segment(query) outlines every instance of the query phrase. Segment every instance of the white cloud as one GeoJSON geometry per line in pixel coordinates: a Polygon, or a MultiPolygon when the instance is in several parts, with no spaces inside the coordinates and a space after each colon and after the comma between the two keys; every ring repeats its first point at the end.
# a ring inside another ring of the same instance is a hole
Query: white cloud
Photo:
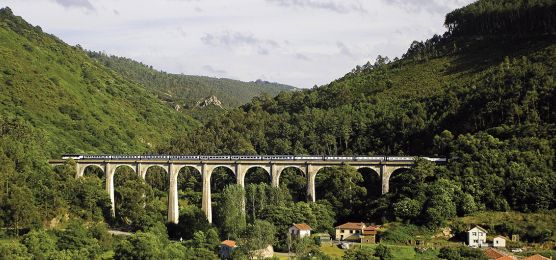
{"type": "Polygon", "coordinates": [[[246,81],[255,80],[264,76],[265,80],[285,83],[301,87],[325,84],[344,75],[357,65],[372,61],[380,54],[392,58],[404,53],[413,40],[424,40],[436,33],[444,32],[444,14],[452,9],[469,3],[473,0],[433,0],[429,1],[411,0],[291,0],[169,0],[165,1],[129,0],[3,0],[2,4],[9,6],[18,15],[72,45],[79,44],[88,49],[131,58],[153,66],[158,69],[174,73],[223,76],[246,81]]]}
{"type": "Polygon", "coordinates": [[[268,2],[277,4],[281,6],[288,7],[306,8],[315,9],[322,9],[331,11],[339,13],[347,13],[356,12],[365,13],[367,12],[360,1],[346,0],[335,0],[337,1],[329,0],[267,0],[268,2]]]}
{"type": "Polygon", "coordinates": [[[52,0],[55,2],[65,7],[70,8],[83,8],[90,11],[94,11],[95,9],[91,3],[87,0],[52,0]]]}

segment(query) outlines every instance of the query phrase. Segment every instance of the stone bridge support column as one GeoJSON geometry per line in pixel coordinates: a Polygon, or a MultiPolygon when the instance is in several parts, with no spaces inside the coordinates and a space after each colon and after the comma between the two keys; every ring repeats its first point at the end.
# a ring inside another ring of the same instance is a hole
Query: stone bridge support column
{"type": "Polygon", "coordinates": [[[106,163],[105,167],[106,183],[106,190],[109,195],[109,196],[111,203],[111,213],[112,217],[115,217],[115,208],[114,187],[114,177],[115,171],[116,169],[114,165],[109,163],[106,163]]]}
{"type": "Polygon", "coordinates": [[[385,165],[381,165],[381,172],[382,190],[382,194],[388,193],[389,191],[389,184],[391,176],[394,172],[395,171],[399,169],[409,169],[409,167],[405,166],[395,166],[385,165]]]}
{"type": "Polygon", "coordinates": [[[137,167],[137,173],[140,178],[144,180],[146,180],[146,176],[148,169],[153,165],[139,163],[137,167]]]}
{"type": "Polygon", "coordinates": [[[241,187],[245,187],[245,176],[247,172],[248,168],[247,166],[240,164],[236,164],[236,170],[235,168],[236,176],[236,180],[237,184],[241,186],[241,187]]]}
{"type": "Polygon", "coordinates": [[[84,174],[84,170],[85,172],[86,165],[83,165],[79,163],[76,163],[75,168],[76,166],[76,173],[75,177],[76,179],[82,177],[84,174]]]}
{"type": "Polygon", "coordinates": [[[307,165],[306,178],[307,176],[307,200],[310,202],[315,202],[316,200],[316,194],[315,183],[316,175],[320,167],[316,167],[312,165],[307,165]]]}
{"type": "Polygon", "coordinates": [[[177,181],[179,170],[180,168],[171,163],[168,167],[169,182],[168,199],[168,222],[176,224],[179,222],[179,206],[177,181]]]}
{"type": "Polygon", "coordinates": [[[202,209],[206,216],[209,223],[212,223],[211,193],[210,182],[212,172],[212,168],[205,164],[203,164],[202,167],[202,179],[203,183],[202,198],[202,209]]]}
{"type": "Polygon", "coordinates": [[[279,187],[279,181],[280,175],[283,169],[284,168],[275,164],[271,164],[270,166],[271,182],[271,186],[274,187],[279,187]]]}

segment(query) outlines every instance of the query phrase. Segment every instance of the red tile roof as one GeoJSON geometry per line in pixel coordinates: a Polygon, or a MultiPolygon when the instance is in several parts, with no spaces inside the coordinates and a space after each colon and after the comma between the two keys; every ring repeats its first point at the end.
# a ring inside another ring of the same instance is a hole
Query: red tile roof
{"type": "Polygon", "coordinates": [[[363,229],[363,235],[375,235],[377,234],[377,230],[375,226],[368,226],[363,229]]]}
{"type": "Polygon", "coordinates": [[[492,248],[487,248],[484,252],[487,257],[487,258],[492,259],[497,259],[502,257],[505,256],[505,255],[496,250],[492,248]]]}
{"type": "Polygon", "coordinates": [[[361,222],[360,223],[348,222],[346,223],[345,223],[336,227],[338,229],[358,230],[362,230],[365,226],[365,224],[361,222]]]}
{"type": "Polygon", "coordinates": [[[476,228],[477,228],[482,231],[486,233],[488,233],[487,230],[477,225],[475,226],[471,229],[476,228]]]}
{"type": "Polygon", "coordinates": [[[226,240],[222,242],[221,245],[225,245],[229,247],[236,247],[236,242],[232,240],[226,240]]]}
{"type": "Polygon", "coordinates": [[[549,260],[551,259],[538,254],[535,255],[533,255],[529,257],[522,259],[525,260],[549,260]]]}
{"type": "Polygon", "coordinates": [[[293,226],[294,226],[299,230],[312,230],[312,229],[309,225],[304,223],[296,224],[294,222],[293,226]]]}
{"type": "Polygon", "coordinates": [[[514,260],[518,259],[516,257],[507,255],[507,256],[500,257],[495,259],[496,260],[514,260]]]}

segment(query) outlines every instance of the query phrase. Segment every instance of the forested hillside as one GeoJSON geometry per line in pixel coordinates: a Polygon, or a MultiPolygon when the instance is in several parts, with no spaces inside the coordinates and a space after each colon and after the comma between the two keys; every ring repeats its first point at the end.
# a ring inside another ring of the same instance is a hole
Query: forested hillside
{"type": "Polygon", "coordinates": [[[254,97],[265,93],[275,97],[280,91],[290,91],[295,89],[291,86],[259,80],[251,82],[244,82],[230,79],[178,74],[172,74],[156,70],[149,66],[127,58],[107,55],[99,52],[89,52],[89,56],[104,65],[118,72],[126,78],[140,83],[157,93],[161,99],[186,108],[194,107],[196,103],[200,100],[211,96],[215,96],[222,101],[225,107],[236,107],[244,104],[250,101],[254,97]]]}
{"type": "MultiPolygon", "coordinates": [[[[359,66],[343,77],[327,85],[304,91],[280,93],[276,98],[258,97],[239,109],[231,111],[219,120],[212,120],[202,129],[177,136],[172,143],[159,151],[172,153],[259,154],[336,154],[437,155],[450,157],[448,166],[435,166],[424,163],[409,174],[395,175],[393,179],[395,190],[384,196],[371,195],[372,190],[338,201],[334,211],[339,212],[350,206],[339,218],[379,222],[398,219],[433,227],[442,225],[445,220],[482,210],[518,210],[526,212],[555,208],[556,172],[554,168],[556,103],[556,38],[552,31],[556,26],[556,4],[552,1],[487,1],[477,2],[448,14],[446,19],[447,33],[422,42],[414,42],[402,58],[392,60],[379,56],[375,62],[359,66]]],[[[333,202],[342,196],[332,189],[320,190],[317,186],[317,197],[333,202]]],[[[364,182],[353,185],[368,185],[364,182]]]]}
{"type": "Polygon", "coordinates": [[[0,110],[4,120],[21,122],[30,126],[43,136],[44,142],[43,152],[48,155],[59,155],[63,153],[80,152],[141,153],[168,139],[171,133],[195,125],[194,120],[174,112],[169,106],[138,84],[99,64],[88,57],[86,52],[78,48],[69,46],[54,36],[43,33],[40,27],[33,27],[22,19],[13,15],[9,9],[0,10],[0,110]]]}
{"type": "MultiPolygon", "coordinates": [[[[373,63],[364,64],[329,84],[308,90],[282,92],[275,97],[263,95],[242,106],[214,115],[205,125],[189,129],[194,123],[180,113],[176,113],[142,87],[90,58],[80,48],[73,48],[29,25],[6,9],[0,10],[0,67],[0,228],[0,258],[79,259],[215,259],[219,241],[232,238],[240,245],[233,258],[247,259],[270,243],[278,250],[292,250],[300,258],[330,259],[312,238],[291,242],[285,231],[293,223],[308,223],[315,232],[334,232],[334,225],[347,221],[381,224],[380,239],[383,244],[370,250],[363,247],[345,251],[345,259],[393,259],[391,249],[417,239],[425,241],[426,247],[409,247],[411,255],[402,259],[483,259],[483,252],[461,246],[460,236],[472,225],[480,225],[492,235],[520,235],[519,247],[553,249],[556,238],[556,173],[554,160],[556,149],[556,80],[556,2],[547,0],[481,0],[446,15],[447,32],[422,42],[415,41],[401,58],[378,57],[373,63]],[[53,169],[45,163],[50,154],[75,151],[140,153],[150,148],[152,152],[176,154],[252,154],[437,155],[449,158],[447,165],[437,165],[421,159],[412,170],[394,172],[390,180],[390,191],[382,196],[378,174],[346,166],[324,169],[316,175],[316,203],[306,202],[306,177],[297,169],[284,170],[280,178],[280,187],[271,187],[265,170],[250,169],[245,178],[245,187],[238,186],[234,174],[221,167],[211,177],[214,223],[209,225],[200,207],[203,182],[199,173],[185,168],[178,176],[180,224],[163,226],[167,211],[168,179],[164,169],[151,167],[143,180],[125,166],[117,168],[114,179],[116,216],[111,215],[102,171],[89,168],[83,178],[75,179],[73,161],[53,169]],[[136,233],[124,238],[109,235],[105,224],[136,233]],[[455,236],[449,240],[438,232],[448,226],[455,236]]],[[[139,75],[164,75],[136,63],[140,70],[123,67],[139,75]]],[[[169,84],[168,92],[178,97],[177,85],[169,84]]]]}

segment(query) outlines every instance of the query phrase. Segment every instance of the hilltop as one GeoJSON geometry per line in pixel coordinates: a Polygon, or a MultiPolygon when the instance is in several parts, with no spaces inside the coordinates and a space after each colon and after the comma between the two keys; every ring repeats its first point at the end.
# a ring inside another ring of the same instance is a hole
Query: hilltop
{"type": "Polygon", "coordinates": [[[236,107],[244,104],[248,102],[254,97],[265,93],[271,96],[275,96],[282,91],[292,91],[296,88],[287,85],[259,80],[249,82],[245,82],[231,79],[168,73],[153,69],[153,67],[133,60],[128,58],[114,56],[96,52],[88,52],[89,56],[104,65],[116,71],[128,79],[142,84],[157,94],[159,98],[175,105],[179,105],[185,108],[190,108],[195,107],[196,102],[209,96],[215,96],[222,101],[223,107],[236,107]]]}
{"type": "Polygon", "coordinates": [[[142,153],[161,143],[167,141],[171,133],[198,125],[196,121],[185,115],[178,113],[142,86],[89,58],[84,50],[66,44],[54,36],[46,34],[37,26],[33,27],[20,17],[14,16],[9,7],[0,10],[0,77],[0,110],[4,120],[22,120],[43,135],[46,143],[44,153],[55,155],[74,152],[89,153],[142,153]]]}

